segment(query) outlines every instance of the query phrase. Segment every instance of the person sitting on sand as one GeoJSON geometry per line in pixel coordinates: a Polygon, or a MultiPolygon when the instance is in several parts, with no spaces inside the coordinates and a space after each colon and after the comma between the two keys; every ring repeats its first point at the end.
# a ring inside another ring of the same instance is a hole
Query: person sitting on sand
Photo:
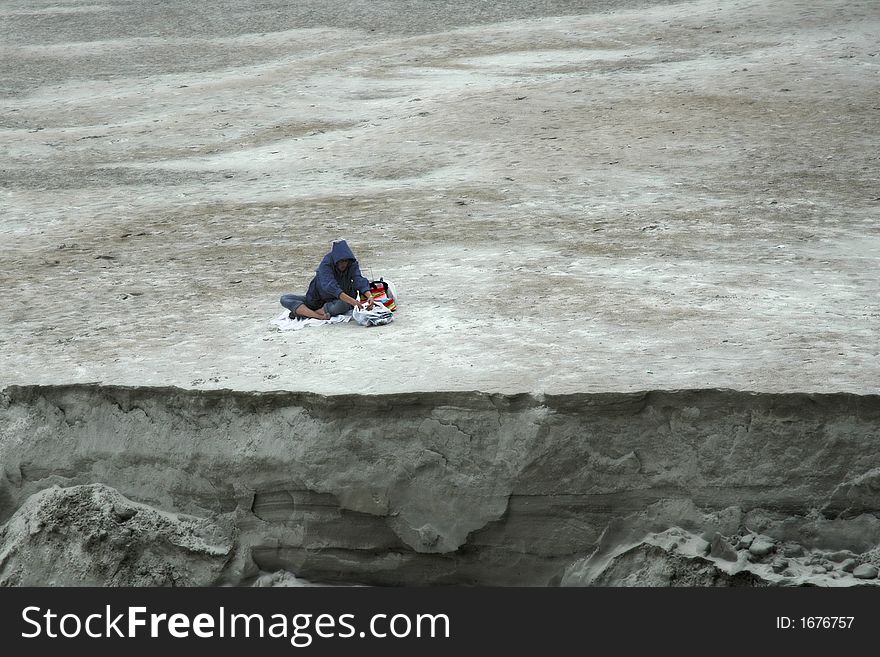
{"type": "Polygon", "coordinates": [[[369,282],[361,273],[357,259],[345,240],[334,240],[330,251],[322,260],[311,282],[305,295],[287,294],[283,295],[280,300],[281,305],[290,310],[290,319],[309,318],[326,320],[333,316],[350,312],[354,306],[360,308],[373,306],[369,282]],[[360,293],[361,302],[355,297],[360,293]]]}

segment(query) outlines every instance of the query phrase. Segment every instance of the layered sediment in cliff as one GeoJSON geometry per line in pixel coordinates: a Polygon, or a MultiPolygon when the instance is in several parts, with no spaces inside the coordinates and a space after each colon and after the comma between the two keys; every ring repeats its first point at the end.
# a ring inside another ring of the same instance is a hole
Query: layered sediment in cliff
{"type": "Polygon", "coordinates": [[[871,582],[852,571],[868,572],[880,539],[880,396],[835,394],[757,394],[727,390],[689,390],[547,396],[447,393],[353,396],[74,385],[8,387],[0,397],[0,580],[8,584],[238,584],[253,581],[261,572],[287,571],[309,581],[378,584],[758,584],[871,582]],[[87,546],[101,545],[101,565],[90,564],[87,546]],[[756,539],[770,546],[762,553],[749,547],[756,539]],[[165,575],[147,576],[165,562],[165,575]]]}

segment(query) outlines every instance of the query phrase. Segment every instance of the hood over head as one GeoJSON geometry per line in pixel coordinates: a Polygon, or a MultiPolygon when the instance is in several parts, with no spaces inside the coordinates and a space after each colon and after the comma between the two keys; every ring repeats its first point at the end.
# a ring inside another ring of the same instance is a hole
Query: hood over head
{"type": "Polygon", "coordinates": [[[356,259],[352,251],[345,240],[333,240],[330,254],[331,258],[334,265],[341,260],[350,260],[355,261],[356,259]]]}

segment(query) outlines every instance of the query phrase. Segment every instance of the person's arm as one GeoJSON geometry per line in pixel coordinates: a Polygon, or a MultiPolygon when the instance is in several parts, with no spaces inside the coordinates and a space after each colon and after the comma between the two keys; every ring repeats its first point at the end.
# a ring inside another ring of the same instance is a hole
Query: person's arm
{"type": "Polygon", "coordinates": [[[362,300],[362,304],[366,306],[367,309],[371,309],[374,305],[373,295],[370,290],[370,284],[368,279],[361,274],[359,263],[355,260],[351,273],[355,286],[359,292],[362,300]]]}
{"type": "Polygon", "coordinates": [[[334,298],[341,298],[342,289],[337,282],[334,275],[334,264],[328,259],[321,262],[317,271],[317,276],[320,289],[323,293],[331,296],[334,298]]]}
{"type": "Polygon", "coordinates": [[[356,288],[361,294],[362,298],[370,298],[370,283],[368,279],[361,274],[359,263],[355,261],[351,274],[356,288]]]}
{"type": "Polygon", "coordinates": [[[354,307],[361,308],[365,302],[358,302],[358,300],[352,297],[343,291],[338,298],[343,301],[354,307]]]}
{"type": "Polygon", "coordinates": [[[361,298],[360,302],[344,292],[340,294],[339,299],[354,307],[371,309],[375,304],[372,296],[369,292],[361,298]]]}

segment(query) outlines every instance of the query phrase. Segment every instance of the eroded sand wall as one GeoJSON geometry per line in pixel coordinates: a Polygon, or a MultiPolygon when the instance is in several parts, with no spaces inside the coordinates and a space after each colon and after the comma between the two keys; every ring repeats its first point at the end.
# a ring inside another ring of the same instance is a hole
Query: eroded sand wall
{"type": "Polygon", "coordinates": [[[442,393],[336,397],[287,392],[260,393],[75,385],[67,386],[10,386],[0,395],[0,522],[7,522],[28,497],[53,485],[106,484],[136,502],[234,527],[234,551],[217,582],[242,582],[260,570],[285,569],[312,580],[402,584],[438,583],[555,584],[571,564],[592,554],[603,539],[625,543],[673,526],[691,531],[733,534],[744,527],[812,548],[868,551],[880,542],[878,487],[880,483],[880,396],[844,394],[756,394],[727,390],[693,390],[551,396],[442,393]]]}

